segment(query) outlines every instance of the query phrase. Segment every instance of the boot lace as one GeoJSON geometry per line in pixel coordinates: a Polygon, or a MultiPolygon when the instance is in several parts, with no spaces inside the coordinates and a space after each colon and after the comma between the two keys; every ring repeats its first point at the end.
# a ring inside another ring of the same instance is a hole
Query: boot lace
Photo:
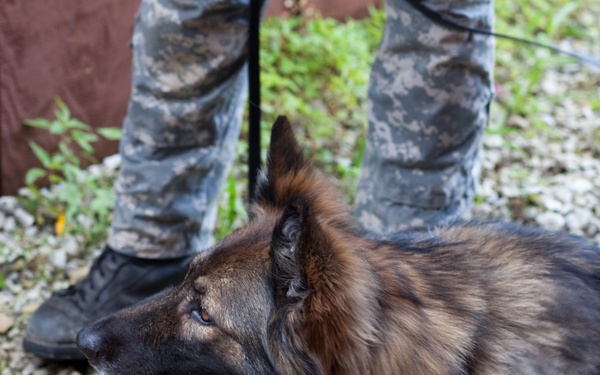
{"type": "Polygon", "coordinates": [[[97,299],[99,292],[108,280],[106,278],[110,273],[107,265],[116,263],[118,260],[116,253],[110,249],[106,249],[101,254],[93,263],[88,274],[83,280],[64,289],[53,293],[57,296],[68,299],[78,306],[81,310],[85,306],[85,302],[94,297],[97,299]]]}

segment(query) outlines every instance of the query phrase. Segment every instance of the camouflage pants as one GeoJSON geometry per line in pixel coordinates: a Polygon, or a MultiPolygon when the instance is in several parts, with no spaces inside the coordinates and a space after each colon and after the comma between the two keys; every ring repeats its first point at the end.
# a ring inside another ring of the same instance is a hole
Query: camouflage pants
{"type": "Polygon", "coordinates": [[[245,62],[246,54],[248,0],[199,1],[142,0],[137,17],[133,38],[133,83],[120,149],[122,166],[115,183],[117,199],[108,244],[117,251],[147,258],[164,258],[181,256],[210,246],[215,221],[217,198],[231,165],[242,119],[247,90],[245,62]]]}
{"type": "MultiPolygon", "coordinates": [[[[492,38],[448,29],[433,23],[411,7],[405,0],[386,0],[387,21],[382,42],[371,72],[369,92],[369,125],[367,143],[355,204],[355,215],[363,227],[371,231],[386,233],[409,229],[423,229],[429,226],[440,225],[459,217],[466,211],[472,201],[479,176],[479,157],[483,132],[488,119],[489,105],[493,95],[492,79],[494,42],[492,38]]],[[[491,30],[493,23],[493,0],[429,0],[422,3],[463,25],[491,30]]]]}
{"type": "MultiPolygon", "coordinates": [[[[122,168],[115,183],[117,198],[108,244],[117,251],[147,258],[177,257],[206,248],[211,242],[215,222],[217,197],[232,162],[246,98],[245,44],[247,33],[248,0],[142,0],[133,38],[133,75],[132,90],[121,143],[122,168]]],[[[476,178],[473,174],[491,93],[492,47],[490,40],[440,28],[410,9],[403,0],[387,0],[388,20],[380,51],[373,69],[370,91],[370,128],[364,168],[357,198],[356,214],[364,226],[378,231],[394,230],[419,221],[436,223],[427,216],[432,212],[440,216],[457,214],[470,200],[476,178]]],[[[492,16],[489,2],[444,0],[428,6],[445,9],[451,2],[453,10],[448,15],[468,24],[489,27],[492,16]]]]}

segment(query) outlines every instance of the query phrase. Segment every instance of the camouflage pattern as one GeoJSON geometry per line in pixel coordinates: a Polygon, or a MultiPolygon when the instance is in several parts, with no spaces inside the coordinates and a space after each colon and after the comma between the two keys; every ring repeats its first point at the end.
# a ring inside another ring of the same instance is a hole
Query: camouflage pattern
{"type": "Polygon", "coordinates": [[[230,167],[239,134],[247,90],[245,62],[247,33],[248,0],[220,0],[216,1],[184,0],[142,0],[137,17],[133,40],[133,75],[132,90],[120,148],[122,167],[115,183],[117,198],[108,244],[118,252],[148,258],[166,258],[183,256],[210,246],[215,221],[217,198],[230,167]]]}
{"type": "MultiPolygon", "coordinates": [[[[430,226],[443,224],[462,215],[472,202],[479,175],[479,157],[483,132],[488,119],[489,105],[493,95],[492,79],[494,38],[448,29],[429,20],[403,0],[388,0],[386,4],[387,20],[381,45],[372,69],[369,91],[369,125],[367,143],[355,204],[355,216],[366,229],[382,233],[411,229],[423,229],[430,226]]],[[[493,24],[493,0],[425,0],[423,4],[448,18],[467,26],[491,29],[493,24]]]]}

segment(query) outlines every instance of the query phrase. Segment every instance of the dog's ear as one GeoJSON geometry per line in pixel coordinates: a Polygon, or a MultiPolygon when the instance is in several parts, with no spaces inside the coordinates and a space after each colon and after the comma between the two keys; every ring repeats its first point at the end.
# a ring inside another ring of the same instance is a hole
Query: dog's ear
{"type": "Polygon", "coordinates": [[[294,177],[301,175],[303,170],[312,168],[306,160],[302,149],[297,142],[295,138],[290,124],[287,118],[283,116],[279,116],[272,127],[270,143],[267,159],[266,173],[264,170],[259,179],[257,189],[255,194],[257,202],[264,204],[272,204],[278,206],[283,206],[288,203],[295,189],[294,177]]]}
{"type": "Polygon", "coordinates": [[[351,225],[351,221],[348,208],[343,200],[341,191],[306,158],[302,149],[297,142],[294,136],[291,125],[285,117],[280,116],[274,124],[271,133],[271,141],[268,153],[267,165],[259,177],[254,201],[249,208],[250,217],[255,217],[258,213],[267,211],[279,213],[300,197],[310,198],[312,206],[320,217],[346,222],[339,225],[351,225]]]}
{"type": "Polygon", "coordinates": [[[275,226],[272,236],[271,248],[272,270],[272,275],[274,280],[276,299],[281,301],[290,299],[295,300],[302,299],[305,295],[307,288],[306,278],[303,271],[300,269],[298,259],[298,245],[305,241],[306,234],[303,234],[305,219],[309,214],[308,202],[304,199],[297,199],[289,204],[275,226]]]}
{"type": "Polygon", "coordinates": [[[325,278],[335,265],[332,261],[334,254],[332,243],[325,230],[320,224],[316,215],[312,212],[309,199],[305,197],[299,197],[288,204],[283,214],[277,223],[273,231],[271,248],[272,254],[272,273],[276,290],[276,298],[281,301],[288,301],[301,300],[313,291],[320,288],[325,278]]]}
{"type": "Polygon", "coordinates": [[[320,230],[318,222],[311,212],[309,201],[303,197],[299,197],[288,204],[283,214],[274,228],[271,247],[271,260],[272,268],[271,279],[274,290],[276,311],[270,325],[271,337],[281,344],[274,347],[277,352],[282,347],[286,347],[285,351],[278,353],[282,361],[288,363],[287,367],[294,367],[294,373],[318,374],[325,374],[320,361],[303,337],[306,319],[304,305],[305,300],[314,290],[315,286],[311,284],[311,278],[318,270],[319,256],[317,250],[322,246],[327,246],[327,239],[320,230]]]}
{"type": "Polygon", "coordinates": [[[316,292],[320,294],[335,293],[338,286],[329,284],[340,279],[341,264],[347,256],[342,248],[335,245],[330,233],[331,229],[319,222],[319,218],[311,206],[312,202],[307,197],[299,197],[290,203],[277,223],[273,231],[271,246],[272,275],[275,291],[276,305],[298,302],[316,292]]]}
{"type": "Polygon", "coordinates": [[[279,116],[273,125],[272,129],[267,162],[268,174],[269,179],[275,180],[280,177],[299,172],[302,168],[306,166],[306,163],[303,151],[296,140],[291,126],[288,120],[285,116],[279,116]]]}

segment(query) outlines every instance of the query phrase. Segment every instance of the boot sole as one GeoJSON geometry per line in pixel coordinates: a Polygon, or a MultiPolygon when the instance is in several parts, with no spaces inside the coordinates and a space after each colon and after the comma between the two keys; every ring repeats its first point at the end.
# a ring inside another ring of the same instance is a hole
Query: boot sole
{"type": "Polygon", "coordinates": [[[26,352],[31,353],[42,358],[53,360],[78,361],[86,360],[86,358],[77,348],[75,343],[56,343],[48,342],[31,337],[26,334],[23,340],[23,347],[26,352]]]}

